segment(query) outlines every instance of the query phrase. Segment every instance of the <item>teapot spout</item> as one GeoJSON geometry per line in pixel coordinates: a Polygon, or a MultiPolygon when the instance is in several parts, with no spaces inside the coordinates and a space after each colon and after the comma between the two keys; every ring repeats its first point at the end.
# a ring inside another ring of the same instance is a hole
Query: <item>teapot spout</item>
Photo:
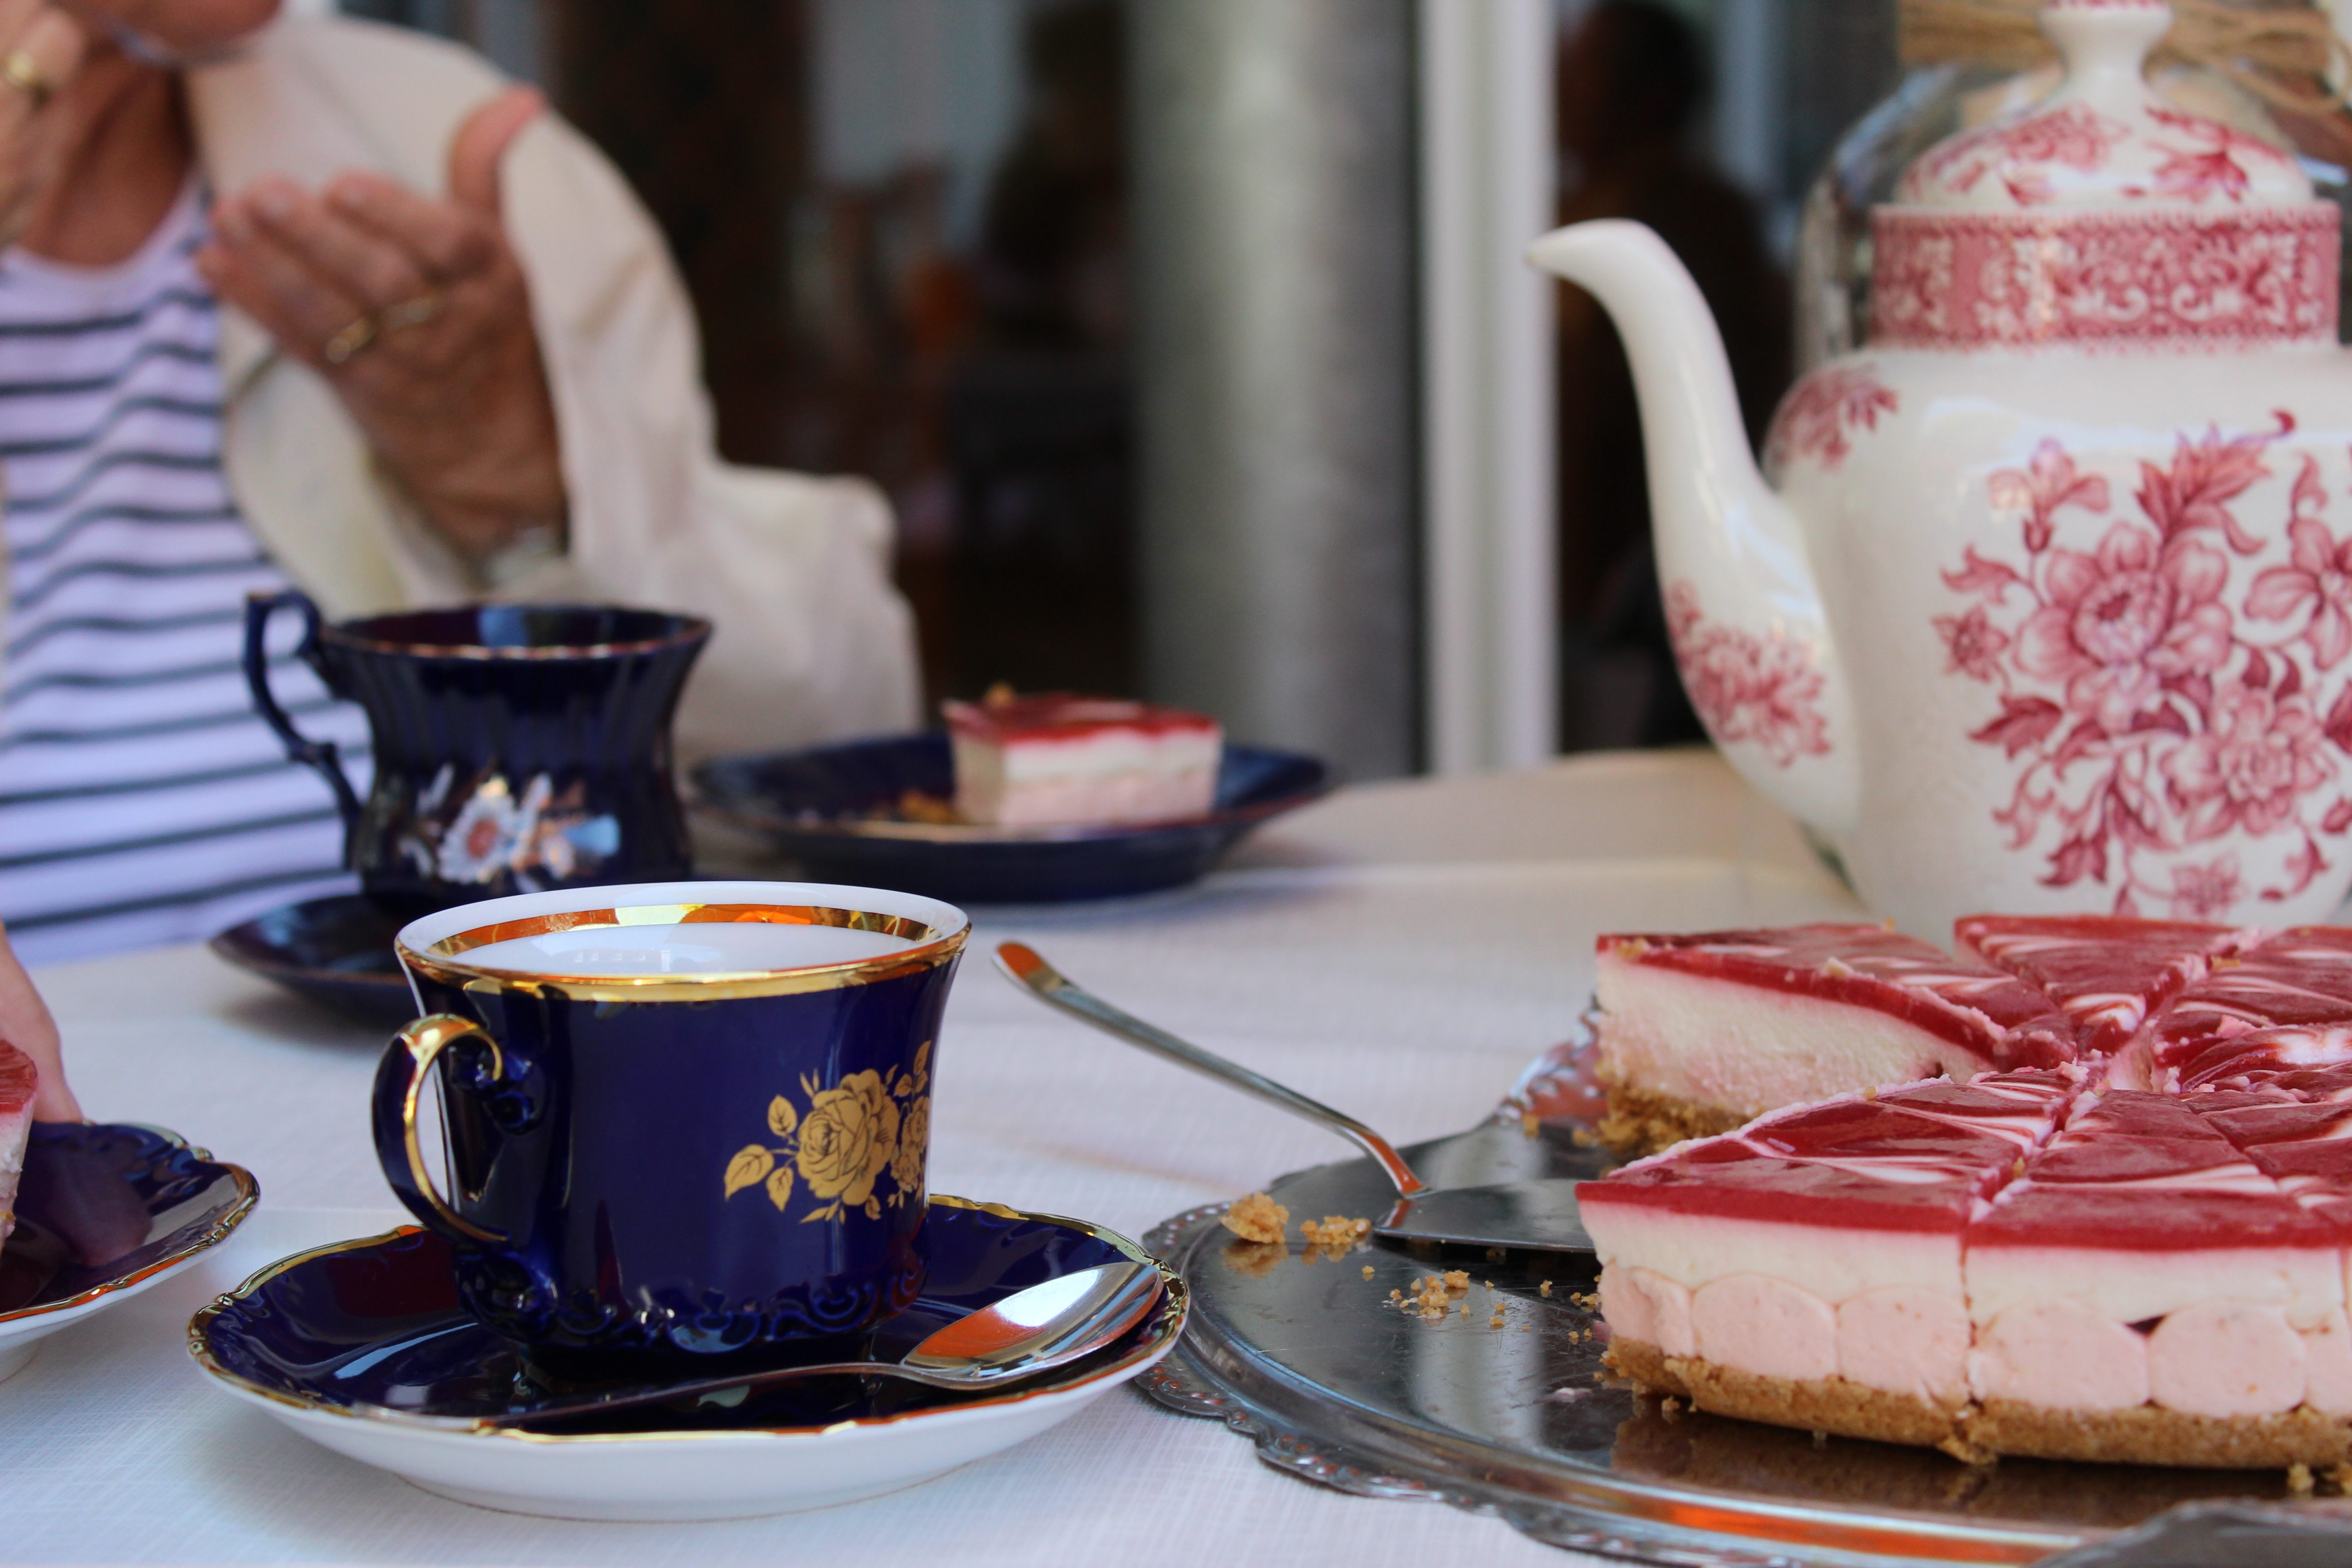
{"type": "Polygon", "coordinates": [[[1761,475],[1749,450],[1722,340],[1697,287],[1672,251],[1645,225],[1601,219],[1560,228],[1532,243],[1528,261],[1590,290],[1612,318],[1631,361],[1644,438],[1657,561],[1678,668],[1696,710],[1728,761],[1763,793],[1811,826],[1833,834],[1852,827],[1859,813],[1859,771],[1851,700],[1798,520],[1761,475]]]}

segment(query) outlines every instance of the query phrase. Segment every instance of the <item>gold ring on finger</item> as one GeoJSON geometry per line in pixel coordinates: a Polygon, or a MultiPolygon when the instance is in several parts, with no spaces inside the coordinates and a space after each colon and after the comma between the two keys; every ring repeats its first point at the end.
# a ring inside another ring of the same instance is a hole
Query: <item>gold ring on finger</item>
{"type": "Polygon", "coordinates": [[[31,53],[22,48],[14,48],[0,56],[0,78],[25,95],[37,113],[54,95],[56,84],[49,73],[31,53]]]}
{"type": "Polygon", "coordinates": [[[375,342],[381,331],[376,317],[364,315],[356,319],[327,340],[322,350],[323,356],[329,363],[338,366],[347,363],[375,342]]]}
{"type": "Polygon", "coordinates": [[[409,300],[387,308],[377,318],[383,331],[387,333],[425,324],[442,313],[446,305],[446,296],[441,289],[430,288],[409,300]]]}

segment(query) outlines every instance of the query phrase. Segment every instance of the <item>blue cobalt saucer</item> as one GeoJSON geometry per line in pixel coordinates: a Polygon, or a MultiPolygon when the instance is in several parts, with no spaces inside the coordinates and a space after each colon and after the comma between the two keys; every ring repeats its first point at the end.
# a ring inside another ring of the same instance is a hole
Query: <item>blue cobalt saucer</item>
{"type": "MultiPolygon", "coordinates": [[[[329,1448],[392,1471],[436,1494],[504,1510],[590,1519],[677,1520],[739,1517],[824,1506],[907,1487],[1040,1432],[1156,1363],[1172,1348],[1188,1311],[1183,1282],[1161,1265],[1167,1292],[1150,1318],[1113,1346],[1037,1382],[992,1394],[960,1394],[879,1379],[832,1378],[670,1406],[467,1432],[403,1420],[402,1410],[495,1414],[577,1387],[532,1366],[519,1347],[475,1321],[458,1304],[448,1246],[433,1233],[408,1226],[383,1236],[336,1244],[280,1260],[199,1312],[190,1324],[191,1353],[222,1386],[329,1448]]],[[[845,1348],[892,1360],[940,1327],[1013,1291],[1079,1269],[1125,1258],[1151,1260],[1134,1242],[1097,1226],[933,1194],[921,1235],[929,1277],[916,1305],[845,1348]]],[[[829,1341],[811,1350],[830,1359],[845,1347],[829,1341]]]]}
{"type": "Polygon", "coordinates": [[[887,887],[961,903],[1055,902],[1137,894],[1189,883],[1256,826],[1327,794],[1333,783],[1327,764],[1307,755],[1234,744],[1224,747],[1214,811],[1201,818],[1144,826],[1016,829],[907,821],[890,815],[908,790],[944,800],[954,794],[949,738],[936,732],[860,742],[790,753],[714,758],[694,772],[698,805],[715,816],[765,837],[810,879],[887,887]]]}
{"type": "Polygon", "coordinates": [[[258,1188],[251,1174],[162,1130],[129,1124],[36,1123],[31,1131],[16,1205],[16,1227],[0,1250],[0,1378],[22,1367],[38,1340],[160,1281],[231,1233],[257,1203],[258,1188]]]}
{"type": "Polygon", "coordinates": [[[217,933],[208,944],[224,960],[314,1002],[362,1021],[396,1026],[409,1022],[417,1013],[408,982],[393,952],[393,938],[405,921],[383,910],[362,893],[327,896],[281,906],[217,933]]]}

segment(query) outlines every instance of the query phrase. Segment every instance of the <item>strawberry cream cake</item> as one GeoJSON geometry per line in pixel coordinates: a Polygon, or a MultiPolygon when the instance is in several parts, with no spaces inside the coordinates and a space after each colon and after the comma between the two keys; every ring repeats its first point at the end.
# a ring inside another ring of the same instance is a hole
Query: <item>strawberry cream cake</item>
{"type": "MultiPolygon", "coordinates": [[[[1967,966],[1901,968],[1889,935],[1870,926],[1602,940],[1624,964],[1663,946],[1728,952],[1748,969],[1716,979],[1722,995],[1702,1013],[1678,990],[1664,1018],[1642,1016],[1656,990],[1604,992],[1601,1036],[1675,1041],[1680,1086],[1697,1082],[1696,1026],[1801,999],[1828,1033],[1824,1073],[1864,1073],[1958,1033],[1980,1047],[1937,1064],[1943,1079],[1866,1087],[1765,1112],[1735,1130],[1683,1142],[1579,1187],[1582,1216],[1597,1245],[1611,1363],[1633,1381],[1726,1415],[1944,1449],[1972,1460],[1997,1455],[2235,1468],[2352,1465],[2352,1323],[2346,1315],[2352,1250],[2352,931],[2319,927],[2272,934],[2175,922],[1979,918],[1959,922],[1967,966]],[[1860,955],[1877,963],[1877,980],[1925,993],[1983,1019],[1974,1033],[1935,1024],[1891,995],[1828,994],[1860,955]],[[2049,1005],[2063,1030],[1970,973],[1996,970],[2049,1005]],[[1782,956],[1790,979],[1759,984],[1752,972],[1769,949],[1782,956]]],[[[1777,1060],[1755,1089],[1803,1077],[1777,1060]]],[[[1751,1025],[1725,1056],[1760,1037],[1751,1025]]]]}
{"type": "Polygon", "coordinates": [[[37,1068],[27,1056],[5,1041],[0,1041],[0,1244],[4,1244],[15,1227],[15,1201],[32,1121],[32,1108],[38,1084],[37,1068]]]}
{"type": "Polygon", "coordinates": [[[1217,721],[1199,714],[1134,701],[1057,694],[1016,697],[1002,689],[979,705],[950,701],[945,708],[952,751],[957,814],[968,823],[1018,827],[1140,825],[1202,816],[1213,809],[1223,740],[1217,721]]]}

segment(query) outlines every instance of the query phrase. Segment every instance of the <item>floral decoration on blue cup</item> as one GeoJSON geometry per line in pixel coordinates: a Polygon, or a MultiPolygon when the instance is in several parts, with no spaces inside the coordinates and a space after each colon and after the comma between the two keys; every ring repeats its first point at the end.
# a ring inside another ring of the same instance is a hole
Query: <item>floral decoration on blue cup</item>
{"type": "Polygon", "coordinates": [[[970,923],[955,907],[909,894],[825,884],[709,881],[572,889],[498,900],[436,912],[404,927],[394,945],[425,1014],[393,1040],[375,1080],[373,1133],[386,1178],[411,1212],[453,1244],[460,1298],[478,1321],[543,1352],[709,1355],[856,1331],[908,1306],[920,1289],[930,1097],[940,1020],[970,923]],[[447,1152],[445,1183],[426,1170],[418,1121],[422,1093],[437,1062],[447,1152]]]}

